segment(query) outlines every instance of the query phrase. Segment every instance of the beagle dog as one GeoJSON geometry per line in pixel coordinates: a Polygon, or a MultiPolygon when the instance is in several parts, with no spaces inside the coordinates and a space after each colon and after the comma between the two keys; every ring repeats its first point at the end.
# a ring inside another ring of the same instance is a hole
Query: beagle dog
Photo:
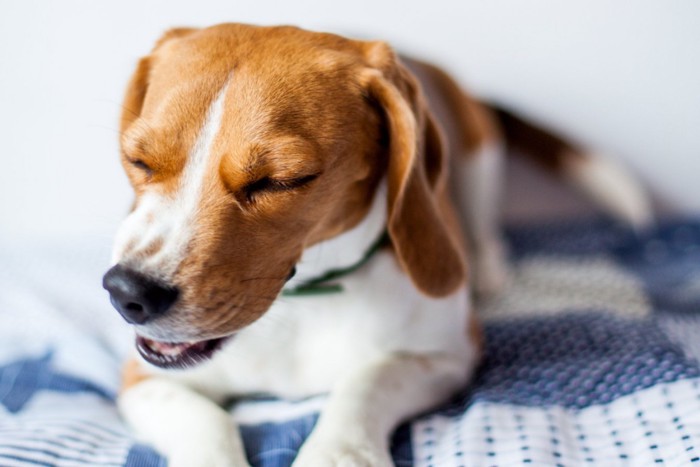
{"type": "Polygon", "coordinates": [[[137,355],[127,364],[118,403],[121,413],[136,433],[180,467],[248,466],[238,430],[220,403],[232,396],[263,392],[289,399],[329,392],[327,405],[295,461],[294,466],[390,466],[389,436],[400,421],[433,407],[467,384],[480,357],[480,333],[470,300],[470,289],[486,294],[499,289],[505,277],[505,252],[499,233],[497,209],[503,149],[509,143],[586,189],[611,211],[639,226],[649,219],[647,200],[636,182],[623,171],[506,112],[493,109],[465,94],[446,73],[433,66],[397,56],[386,43],[360,41],[293,28],[225,24],[203,29],[174,29],[165,33],[148,56],[141,59],[127,89],[121,121],[121,159],[137,199],[116,235],[112,267],[102,279],[116,309],[135,330],[137,355]]]}

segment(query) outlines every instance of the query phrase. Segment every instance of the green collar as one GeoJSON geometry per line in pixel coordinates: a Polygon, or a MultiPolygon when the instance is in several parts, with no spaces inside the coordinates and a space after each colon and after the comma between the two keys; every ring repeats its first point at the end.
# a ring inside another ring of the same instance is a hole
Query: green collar
{"type": "Polygon", "coordinates": [[[329,294],[342,292],[343,288],[341,284],[331,282],[353,273],[367,263],[384,245],[388,244],[389,238],[387,231],[383,231],[379,238],[373,243],[362,258],[356,263],[345,268],[333,269],[316,278],[313,278],[291,289],[283,289],[282,296],[303,296],[329,294]]]}

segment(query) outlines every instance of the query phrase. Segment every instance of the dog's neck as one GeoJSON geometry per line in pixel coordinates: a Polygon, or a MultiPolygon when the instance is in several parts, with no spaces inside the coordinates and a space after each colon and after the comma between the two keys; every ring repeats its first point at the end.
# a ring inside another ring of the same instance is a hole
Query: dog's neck
{"type": "Polygon", "coordinates": [[[362,262],[384,234],[386,227],[387,214],[386,191],[385,183],[380,183],[375,193],[370,209],[365,217],[358,225],[338,236],[326,241],[317,244],[305,250],[296,268],[296,276],[289,281],[285,289],[293,289],[322,276],[330,271],[350,269],[362,262]]]}

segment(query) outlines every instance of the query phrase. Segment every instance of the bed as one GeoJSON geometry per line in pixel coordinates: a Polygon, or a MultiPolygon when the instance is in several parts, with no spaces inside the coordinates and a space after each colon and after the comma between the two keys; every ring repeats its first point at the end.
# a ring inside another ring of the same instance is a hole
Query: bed
{"type": "MultiPolygon", "coordinates": [[[[473,382],[444,404],[403,424],[393,436],[392,451],[396,466],[625,465],[700,465],[700,220],[687,218],[661,222],[653,231],[640,234],[604,219],[529,224],[512,227],[507,231],[512,266],[507,291],[480,305],[486,340],[485,356],[473,382]]],[[[110,256],[108,238],[59,240],[14,239],[2,242],[0,249],[0,466],[164,466],[168,463],[151,448],[135,439],[119,418],[114,402],[119,386],[120,365],[132,342],[129,331],[111,308],[99,281],[110,256]]],[[[284,401],[262,396],[230,403],[229,411],[241,426],[250,464],[268,467],[288,466],[313,426],[325,398],[284,401]]]]}

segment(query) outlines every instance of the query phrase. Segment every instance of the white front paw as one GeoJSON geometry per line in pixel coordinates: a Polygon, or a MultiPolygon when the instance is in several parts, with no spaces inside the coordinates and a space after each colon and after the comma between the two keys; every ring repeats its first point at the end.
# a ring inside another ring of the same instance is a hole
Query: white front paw
{"type": "Polygon", "coordinates": [[[303,445],[297,457],[291,467],[394,467],[389,453],[378,447],[367,444],[353,444],[341,441],[320,442],[316,442],[312,441],[303,445]]]}

